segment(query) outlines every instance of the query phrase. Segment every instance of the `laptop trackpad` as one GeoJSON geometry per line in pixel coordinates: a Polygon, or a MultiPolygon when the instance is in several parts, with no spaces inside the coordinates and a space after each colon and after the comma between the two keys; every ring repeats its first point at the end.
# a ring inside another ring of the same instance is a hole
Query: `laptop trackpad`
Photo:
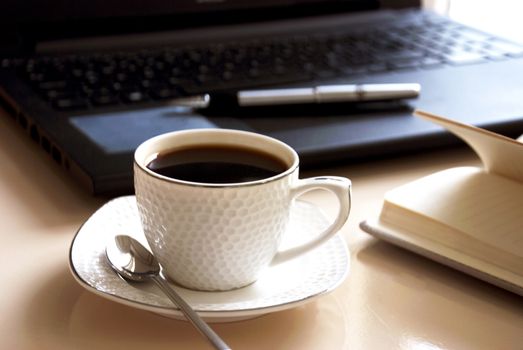
{"type": "Polygon", "coordinates": [[[192,113],[191,109],[180,107],[170,107],[165,107],[112,113],[74,116],[69,119],[70,123],[84,135],[94,142],[96,145],[106,153],[115,153],[128,152],[134,150],[140,144],[147,139],[160,134],[172,131],[195,128],[217,128],[218,126],[205,117],[192,113]]]}

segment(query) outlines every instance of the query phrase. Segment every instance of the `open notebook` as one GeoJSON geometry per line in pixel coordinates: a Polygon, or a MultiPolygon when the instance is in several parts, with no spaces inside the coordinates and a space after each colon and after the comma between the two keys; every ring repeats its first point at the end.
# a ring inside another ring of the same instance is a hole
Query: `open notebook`
{"type": "Polygon", "coordinates": [[[523,143],[491,132],[424,112],[418,111],[416,115],[442,126],[464,140],[480,157],[484,167],[457,167],[438,172],[398,187],[386,193],[379,216],[361,223],[362,229],[377,237],[398,245],[517,293],[523,296],[523,143]]]}

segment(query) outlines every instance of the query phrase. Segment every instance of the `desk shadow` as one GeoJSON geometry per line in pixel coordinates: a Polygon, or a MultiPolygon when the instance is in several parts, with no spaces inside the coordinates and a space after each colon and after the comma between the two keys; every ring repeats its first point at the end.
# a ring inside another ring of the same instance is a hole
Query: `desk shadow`
{"type": "Polygon", "coordinates": [[[88,213],[101,205],[103,200],[92,196],[78,184],[58,165],[52,160],[51,156],[47,154],[20,129],[18,125],[4,116],[0,116],[0,159],[3,165],[1,182],[5,182],[2,191],[12,191],[8,199],[23,205],[27,212],[31,212],[35,221],[47,226],[55,226],[82,221],[87,218],[88,213]]]}
{"type": "Polygon", "coordinates": [[[383,273],[397,277],[394,281],[414,290],[421,288],[436,294],[444,298],[450,298],[455,297],[473,299],[479,302],[487,300],[490,305],[509,310],[517,310],[523,316],[523,299],[518,295],[495,286],[476,278],[401,248],[385,242],[376,240],[358,252],[355,258],[360,262],[383,273]]]}
{"type": "MultiPolygon", "coordinates": [[[[77,284],[65,267],[48,279],[34,291],[34,298],[26,307],[24,321],[24,334],[19,335],[29,341],[37,341],[42,348],[52,348],[58,344],[61,348],[82,350],[87,349],[121,349],[124,343],[126,350],[141,349],[150,344],[156,349],[208,349],[209,345],[188,322],[175,320],[110,301],[87,291],[77,284]]],[[[335,298],[319,307],[315,301],[293,309],[278,312],[243,321],[211,324],[212,328],[233,348],[244,349],[315,349],[322,335],[333,338],[339,339],[340,349],[346,341],[346,321],[343,315],[339,315],[339,304],[335,297],[328,295],[323,298],[335,298]],[[318,324],[319,313],[323,313],[321,319],[329,321],[318,324]]]]}
{"type": "Polygon", "coordinates": [[[519,296],[400,248],[381,241],[374,241],[355,254],[353,270],[359,278],[358,285],[360,295],[364,295],[368,318],[361,326],[362,331],[371,329],[377,337],[389,337],[398,347],[411,349],[418,348],[463,348],[478,349],[515,348],[509,342],[520,342],[523,317],[523,300],[519,296]],[[378,328],[377,324],[385,326],[378,328]]]}
{"type": "Polygon", "coordinates": [[[490,307],[508,310],[516,314],[523,315],[523,298],[518,295],[451,268],[409,251],[382,241],[376,241],[356,253],[356,258],[359,262],[390,276],[395,276],[394,282],[399,283],[413,291],[425,291],[446,299],[465,300],[472,305],[476,303],[481,304],[488,303],[490,307]]]}

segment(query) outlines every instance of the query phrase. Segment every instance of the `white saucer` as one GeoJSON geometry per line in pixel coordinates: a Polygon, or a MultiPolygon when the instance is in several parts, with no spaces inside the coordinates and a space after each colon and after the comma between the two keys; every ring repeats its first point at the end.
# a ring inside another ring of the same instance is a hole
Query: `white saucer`
{"type": "MultiPolygon", "coordinates": [[[[299,306],[331,291],[340,285],[348,274],[350,261],[345,241],[338,233],[325,244],[311,252],[291,261],[267,268],[255,283],[240,289],[223,292],[204,292],[191,290],[171,284],[201,316],[210,322],[226,322],[246,319],[299,306]]],[[[127,234],[133,236],[147,246],[141,227],[134,196],[126,196],[111,200],[94,213],[77,232],[70,249],[70,268],[75,279],[88,290],[111,300],[137,308],[150,311],[173,318],[183,319],[183,315],[153,283],[129,283],[120,278],[109,266],[105,256],[106,242],[118,234],[127,234]]],[[[291,246],[316,234],[328,225],[328,221],[315,205],[297,200],[291,212],[291,220],[289,230],[285,236],[284,247],[291,246]]]]}

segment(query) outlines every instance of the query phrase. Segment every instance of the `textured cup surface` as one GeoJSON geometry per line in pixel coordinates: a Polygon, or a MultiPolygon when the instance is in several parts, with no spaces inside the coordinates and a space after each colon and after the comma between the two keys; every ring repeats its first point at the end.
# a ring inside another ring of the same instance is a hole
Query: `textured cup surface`
{"type": "Polygon", "coordinates": [[[290,176],[263,185],[234,188],[210,188],[173,184],[145,176],[137,176],[137,192],[139,209],[147,238],[155,255],[162,264],[168,276],[183,285],[193,289],[212,290],[226,290],[240,287],[254,282],[261,268],[269,263],[276,252],[281,236],[285,231],[289,214],[289,188],[290,176]]]}
{"type": "Polygon", "coordinates": [[[279,141],[262,135],[241,131],[217,129],[204,129],[169,133],[148,140],[138,147],[135,153],[134,176],[136,198],[141,221],[147,241],[168,277],[186,287],[198,290],[228,290],[243,287],[255,281],[262,269],[272,262],[289,260],[314,248],[332,236],[346,220],[350,207],[350,183],[349,179],[324,177],[298,180],[298,156],[293,149],[279,141]],[[220,145],[237,145],[270,152],[288,165],[287,170],[273,177],[256,181],[230,184],[213,184],[190,182],[169,178],[156,173],[145,166],[159,153],[183,147],[210,143],[220,145]],[[314,240],[296,249],[280,252],[278,248],[286,230],[293,200],[302,193],[314,188],[323,188],[336,194],[340,202],[340,210],[337,220],[314,240]]]}

